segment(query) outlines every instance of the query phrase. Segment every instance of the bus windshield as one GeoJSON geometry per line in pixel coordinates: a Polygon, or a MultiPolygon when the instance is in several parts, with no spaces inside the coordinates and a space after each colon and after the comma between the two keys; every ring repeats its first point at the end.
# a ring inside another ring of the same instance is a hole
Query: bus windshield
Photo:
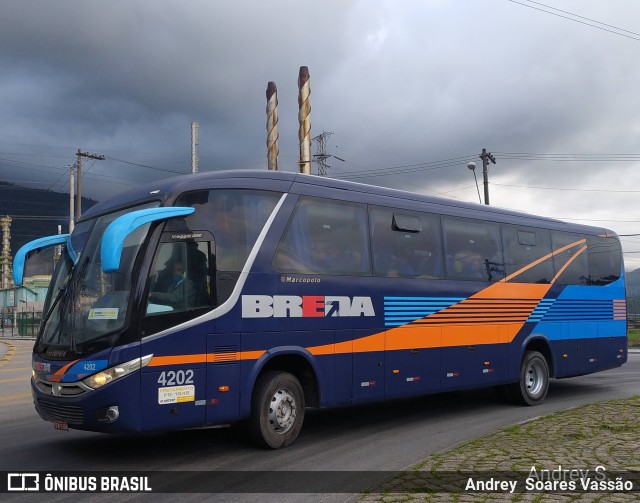
{"type": "Polygon", "coordinates": [[[141,207],[131,208],[79,223],[71,237],[71,245],[62,256],[52,279],[52,286],[44,307],[43,325],[37,343],[41,351],[50,346],[77,352],[77,346],[104,336],[123,327],[125,320],[132,283],[132,270],[139,250],[147,234],[150,224],[144,225],[128,235],[124,243],[120,268],[117,272],[106,274],[101,271],[100,246],[103,234],[108,225],[117,218],[133,210],[158,206],[158,202],[141,207]]]}

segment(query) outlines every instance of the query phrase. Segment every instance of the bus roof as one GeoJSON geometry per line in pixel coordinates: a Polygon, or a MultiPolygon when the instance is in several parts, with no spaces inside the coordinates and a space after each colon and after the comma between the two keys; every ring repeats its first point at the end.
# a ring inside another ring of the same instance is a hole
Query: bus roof
{"type": "Polygon", "coordinates": [[[258,170],[228,170],[193,174],[181,175],[141,185],[96,204],[82,215],[82,220],[119,209],[151,201],[160,201],[162,205],[171,204],[178,195],[189,191],[219,188],[241,188],[273,190],[315,196],[324,196],[372,204],[403,207],[409,210],[429,211],[442,214],[525,225],[536,226],[552,229],[589,234],[616,234],[608,229],[564,222],[559,220],[501,208],[405,191],[311,175],[278,171],[258,170]]]}

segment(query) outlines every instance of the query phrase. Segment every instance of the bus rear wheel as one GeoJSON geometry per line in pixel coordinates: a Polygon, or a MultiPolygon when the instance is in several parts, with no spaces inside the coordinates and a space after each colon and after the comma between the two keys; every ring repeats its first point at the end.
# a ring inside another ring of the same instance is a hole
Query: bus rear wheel
{"type": "Polygon", "coordinates": [[[519,382],[506,386],[507,396],[515,403],[532,406],[542,403],[547,394],[549,383],[549,367],[545,357],[540,353],[536,351],[526,351],[521,364],[519,382]]]}
{"type": "Polygon", "coordinates": [[[297,438],[303,423],[305,411],[305,403],[303,390],[297,378],[289,373],[278,371],[269,371],[258,378],[252,400],[251,415],[249,421],[249,432],[254,441],[263,446],[276,449],[288,446],[297,438]]]}

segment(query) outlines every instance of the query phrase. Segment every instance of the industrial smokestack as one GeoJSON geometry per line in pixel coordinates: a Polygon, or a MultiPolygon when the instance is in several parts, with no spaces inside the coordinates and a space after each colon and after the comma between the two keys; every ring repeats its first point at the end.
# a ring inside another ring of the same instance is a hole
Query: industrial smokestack
{"type": "Polygon", "coordinates": [[[278,157],[279,151],[278,140],[279,136],[278,129],[278,112],[277,108],[278,104],[277,95],[277,88],[275,82],[269,82],[267,87],[266,94],[267,104],[266,108],[267,118],[267,137],[268,159],[268,170],[278,170],[278,157]]]}
{"type": "Polygon", "coordinates": [[[300,153],[300,173],[311,174],[310,163],[310,143],[311,145],[310,131],[311,127],[310,122],[310,114],[311,110],[310,101],[310,76],[307,66],[300,66],[298,81],[299,93],[298,101],[299,103],[299,131],[300,153]]]}
{"type": "Polygon", "coordinates": [[[11,278],[12,273],[11,269],[11,250],[10,246],[11,242],[11,226],[12,218],[8,216],[0,218],[0,225],[2,232],[2,249],[0,257],[0,264],[2,277],[0,283],[1,288],[5,289],[9,288],[10,284],[12,283],[11,278]]]}

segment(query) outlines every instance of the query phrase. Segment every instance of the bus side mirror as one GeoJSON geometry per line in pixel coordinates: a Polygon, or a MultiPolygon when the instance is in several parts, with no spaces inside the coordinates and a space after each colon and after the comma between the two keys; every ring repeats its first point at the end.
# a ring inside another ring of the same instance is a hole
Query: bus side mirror
{"type": "Polygon", "coordinates": [[[58,234],[51,236],[41,238],[28,242],[19,249],[14,258],[13,269],[14,284],[17,286],[22,286],[23,282],[24,270],[26,262],[30,256],[45,248],[57,245],[65,244],[71,234],[58,234]]]}
{"type": "Polygon", "coordinates": [[[185,216],[193,213],[195,209],[191,207],[162,207],[160,208],[150,208],[131,212],[121,216],[113,221],[106,229],[102,237],[100,254],[101,258],[102,272],[107,273],[116,272],[120,266],[120,261],[124,242],[127,236],[141,226],[152,222],[180,216],[185,216]]]}

